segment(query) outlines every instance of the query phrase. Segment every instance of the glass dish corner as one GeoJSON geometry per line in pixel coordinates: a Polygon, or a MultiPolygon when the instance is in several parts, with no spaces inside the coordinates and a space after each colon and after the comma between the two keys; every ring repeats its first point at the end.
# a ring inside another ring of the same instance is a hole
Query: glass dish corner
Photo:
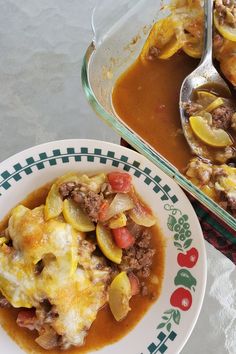
{"type": "Polygon", "coordinates": [[[141,0],[123,0],[116,3],[115,5],[113,0],[100,0],[93,12],[92,21],[92,26],[94,33],[94,38],[92,42],[89,46],[84,56],[81,74],[82,84],[87,98],[91,106],[100,118],[139,152],[145,156],[179,184],[183,188],[233,229],[236,230],[236,222],[235,218],[223,209],[211,199],[202,192],[188,180],[169,162],[129,128],[113,111],[111,100],[111,94],[116,80],[122,72],[131,65],[138,55],[151,26],[160,16],[160,9],[167,1],[141,0]]]}

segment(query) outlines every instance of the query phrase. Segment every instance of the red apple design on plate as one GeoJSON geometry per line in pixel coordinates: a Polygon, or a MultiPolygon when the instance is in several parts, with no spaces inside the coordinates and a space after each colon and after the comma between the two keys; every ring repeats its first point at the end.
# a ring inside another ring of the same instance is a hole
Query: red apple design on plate
{"type": "Polygon", "coordinates": [[[187,254],[181,253],[179,253],[177,259],[178,264],[182,267],[185,267],[190,268],[194,267],[198,260],[199,254],[196,248],[192,248],[185,253],[187,254]]]}
{"type": "Polygon", "coordinates": [[[181,288],[176,289],[171,296],[170,301],[171,305],[180,309],[180,310],[187,311],[191,307],[192,303],[192,296],[189,290],[187,290],[181,287],[181,288]]]}

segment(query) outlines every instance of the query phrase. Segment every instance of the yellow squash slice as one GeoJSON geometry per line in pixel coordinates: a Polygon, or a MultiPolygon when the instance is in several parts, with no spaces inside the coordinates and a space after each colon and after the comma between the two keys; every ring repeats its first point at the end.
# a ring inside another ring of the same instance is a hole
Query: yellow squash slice
{"type": "Polygon", "coordinates": [[[0,237],[0,246],[1,246],[7,242],[8,241],[6,237],[0,237]]]}
{"type": "Polygon", "coordinates": [[[190,124],[191,127],[195,135],[202,141],[208,145],[212,146],[213,147],[224,147],[232,145],[232,141],[230,137],[227,132],[222,129],[217,129],[210,126],[203,117],[199,116],[191,116],[189,120],[190,124]]]}
{"type": "Polygon", "coordinates": [[[46,199],[46,202],[44,212],[45,217],[46,221],[53,218],[58,217],[61,213],[63,209],[63,201],[61,197],[58,189],[58,185],[55,183],[54,183],[51,188],[46,199]]]}
{"type": "Polygon", "coordinates": [[[99,193],[103,184],[106,182],[106,174],[102,173],[98,174],[94,176],[90,177],[84,174],[77,174],[73,172],[70,172],[66,174],[57,179],[56,183],[58,186],[64,183],[71,182],[84,185],[90,190],[94,191],[95,193],[99,193]]]}
{"type": "Polygon", "coordinates": [[[204,109],[204,111],[208,112],[212,112],[213,111],[219,107],[225,104],[224,103],[224,102],[222,98],[219,97],[217,98],[204,109]]]}
{"type": "Polygon", "coordinates": [[[129,306],[129,301],[131,297],[131,287],[129,279],[126,273],[127,272],[122,272],[116,276],[112,282],[109,289],[109,305],[112,313],[114,317],[117,321],[120,321],[125,318],[130,310],[131,310],[129,306]]]}
{"type": "Polygon", "coordinates": [[[56,184],[59,186],[64,183],[71,182],[73,182],[78,183],[79,181],[79,175],[74,172],[69,172],[60,177],[56,180],[56,184]]]}
{"type": "Polygon", "coordinates": [[[108,259],[117,264],[121,264],[122,255],[122,251],[115,243],[113,239],[113,237],[109,229],[105,228],[101,223],[98,223],[96,229],[96,234],[97,240],[99,247],[103,253],[108,259]]]}
{"type": "Polygon", "coordinates": [[[176,36],[174,35],[168,43],[163,47],[159,56],[157,57],[160,59],[168,59],[174,55],[177,51],[181,49],[182,45],[182,43],[178,40],[176,36]]]}
{"type": "Polygon", "coordinates": [[[150,227],[156,224],[156,219],[155,217],[149,209],[141,203],[140,202],[136,202],[135,207],[131,210],[129,211],[129,215],[130,217],[136,224],[147,227],[150,227]]]}
{"type": "Polygon", "coordinates": [[[63,215],[67,223],[69,223],[72,227],[78,231],[84,232],[88,232],[96,230],[95,229],[95,227],[93,223],[80,207],[74,201],[70,199],[65,199],[63,203],[63,215]]]}
{"type": "Polygon", "coordinates": [[[217,99],[217,96],[214,94],[208,91],[202,90],[198,90],[197,92],[197,96],[200,104],[204,107],[206,107],[210,105],[211,103],[217,99]]]}
{"type": "Polygon", "coordinates": [[[95,192],[95,193],[99,193],[103,184],[107,181],[107,179],[106,174],[102,173],[99,174],[94,176],[93,176],[89,178],[89,189],[95,192]]]}
{"type": "Polygon", "coordinates": [[[201,59],[202,52],[202,48],[198,45],[196,45],[191,43],[187,43],[183,45],[183,51],[189,56],[193,58],[199,59],[200,57],[201,59]]]}
{"type": "Polygon", "coordinates": [[[231,26],[230,25],[226,23],[220,24],[218,16],[216,11],[214,11],[214,22],[215,26],[218,31],[224,38],[234,42],[236,42],[236,28],[231,26]]]}
{"type": "Polygon", "coordinates": [[[216,189],[226,191],[230,193],[235,193],[236,187],[236,168],[230,167],[232,166],[222,165],[223,170],[225,173],[226,174],[219,177],[218,176],[218,180],[215,185],[216,187],[216,184],[218,188],[216,189]]]}
{"type": "Polygon", "coordinates": [[[109,225],[108,223],[109,228],[114,229],[126,226],[127,220],[127,218],[125,214],[123,213],[121,213],[119,214],[111,219],[110,218],[109,225]]]}
{"type": "Polygon", "coordinates": [[[202,42],[198,38],[191,35],[186,35],[186,41],[183,46],[183,51],[189,56],[193,58],[201,58],[202,54],[203,46],[202,42]]]}
{"type": "Polygon", "coordinates": [[[145,43],[140,56],[141,59],[144,63],[148,59],[150,50],[152,47],[156,47],[160,52],[159,58],[164,59],[168,59],[180,49],[182,45],[176,38],[176,29],[177,25],[171,16],[160,20],[154,24],[148,37],[145,43]]]}

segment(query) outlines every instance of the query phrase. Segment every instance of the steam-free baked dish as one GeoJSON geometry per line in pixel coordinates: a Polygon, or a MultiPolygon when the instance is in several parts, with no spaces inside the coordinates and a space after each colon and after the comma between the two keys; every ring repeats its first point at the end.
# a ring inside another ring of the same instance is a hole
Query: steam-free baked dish
{"type": "Polygon", "coordinates": [[[214,0],[214,49],[215,65],[228,81],[232,89],[232,95],[228,96],[217,87],[212,85],[199,88],[193,95],[190,101],[183,103],[187,119],[187,129],[189,137],[196,148],[199,157],[194,157],[184,137],[179,114],[179,96],[180,88],[184,78],[197,66],[201,57],[203,44],[203,2],[199,0],[173,0],[161,10],[168,10],[169,14],[164,16],[154,24],[138,58],[132,66],[118,79],[113,91],[113,106],[118,116],[122,118],[136,133],[152,146],[173,164],[204,192],[216,201],[225,209],[234,215],[236,210],[236,176],[235,172],[236,158],[236,138],[235,123],[236,117],[235,92],[233,88],[236,84],[236,1],[214,0]],[[222,169],[230,178],[224,179],[224,187],[223,194],[218,184],[218,179],[212,178],[205,178],[205,170],[212,170],[222,169]]]}
{"type": "Polygon", "coordinates": [[[12,210],[8,218],[1,224],[0,245],[0,306],[6,312],[13,313],[19,327],[33,333],[37,344],[45,350],[66,349],[73,347],[83,347],[92,324],[96,332],[96,319],[99,312],[105,315],[104,327],[111,328],[107,343],[113,337],[113,331],[118,331],[118,337],[125,334],[142,316],[147,308],[156,300],[160,293],[163,275],[164,259],[164,242],[152,212],[135,191],[131,177],[128,173],[115,171],[107,174],[103,173],[91,176],[84,174],[70,173],[58,178],[54,183],[41,188],[12,210]],[[130,312],[137,313],[130,318],[131,326],[125,324],[122,332],[121,320],[129,321],[130,312]],[[134,306],[143,302],[144,306],[134,306]]]}

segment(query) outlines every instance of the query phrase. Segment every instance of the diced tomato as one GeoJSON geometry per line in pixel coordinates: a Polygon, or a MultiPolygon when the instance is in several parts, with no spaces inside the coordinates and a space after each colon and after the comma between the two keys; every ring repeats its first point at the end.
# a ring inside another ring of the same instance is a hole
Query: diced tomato
{"type": "Polygon", "coordinates": [[[113,191],[119,193],[127,193],[131,190],[132,184],[132,178],[128,173],[118,172],[110,172],[112,173],[108,173],[107,178],[108,176],[108,180],[111,186],[113,191]]]}
{"type": "Polygon", "coordinates": [[[129,248],[134,245],[135,239],[134,237],[126,227],[122,227],[120,228],[112,229],[112,231],[116,245],[120,248],[125,249],[129,248]]]}
{"type": "Polygon", "coordinates": [[[131,288],[131,292],[132,296],[139,294],[140,290],[140,283],[138,277],[136,276],[132,273],[131,272],[128,276],[130,282],[131,288]]]}
{"type": "Polygon", "coordinates": [[[33,330],[36,328],[36,324],[37,318],[36,319],[35,309],[28,309],[24,310],[21,310],[18,314],[16,322],[19,327],[22,327],[30,329],[28,330],[33,330]]]}
{"type": "Polygon", "coordinates": [[[109,202],[106,200],[104,200],[101,205],[99,211],[98,217],[99,221],[103,222],[104,220],[105,222],[106,218],[107,211],[109,207],[109,202]]]}

